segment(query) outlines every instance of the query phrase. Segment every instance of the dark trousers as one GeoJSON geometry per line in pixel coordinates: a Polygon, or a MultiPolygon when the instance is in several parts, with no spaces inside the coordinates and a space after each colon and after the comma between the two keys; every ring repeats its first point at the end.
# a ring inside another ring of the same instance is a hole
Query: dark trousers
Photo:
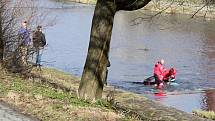
{"type": "Polygon", "coordinates": [[[41,64],[41,57],[40,48],[36,48],[36,66],[40,66],[41,64]]]}
{"type": "Polygon", "coordinates": [[[163,81],[159,79],[157,74],[154,74],[155,82],[155,84],[159,85],[159,84],[163,82],[163,81]]]}

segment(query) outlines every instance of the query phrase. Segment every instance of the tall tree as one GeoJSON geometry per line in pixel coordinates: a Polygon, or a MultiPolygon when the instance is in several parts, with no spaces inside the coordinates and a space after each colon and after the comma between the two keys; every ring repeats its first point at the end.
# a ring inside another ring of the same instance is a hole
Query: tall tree
{"type": "Polygon", "coordinates": [[[2,23],[1,20],[2,22],[1,15],[1,10],[0,12],[0,65],[3,61],[3,57],[4,47],[3,36],[2,27],[2,23]]]}
{"type": "Polygon", "coordinates": [[[90,40],[87,57],[85,64],[84,69],[79,87],[78,92],[78,96],[83,99],[88,99],[93,100],[98,99],[102,97],[103,87],[106,82],[108,61],[108,57],[110,45],[110,41],[112,32],[114,17],[117,11],[122,10],[126,10],[130,11],[139,9],[143,7],[148,4],[151,0],[98,0],[95,9],[92,24],[91,31],[90,40]]]}
{"type": "Polygon", "coordinates": [[[4,3],[2,0],[0,3],[0,64],[2,64],[3,60],[4,47],[3,34],[3,15],[4,7],[4,3]]]}

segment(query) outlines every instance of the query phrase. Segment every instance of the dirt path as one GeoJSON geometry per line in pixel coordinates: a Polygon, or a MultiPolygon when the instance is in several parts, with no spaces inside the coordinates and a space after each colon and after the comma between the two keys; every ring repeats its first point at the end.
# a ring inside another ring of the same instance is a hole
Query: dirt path
{"type": "Polygon", "coordinates": [[[8,105],[2,102],[0,102],[0,121],[37,121],[37,119],[31,118],[28,116],[22,114],[12,108],[8,105]]]}

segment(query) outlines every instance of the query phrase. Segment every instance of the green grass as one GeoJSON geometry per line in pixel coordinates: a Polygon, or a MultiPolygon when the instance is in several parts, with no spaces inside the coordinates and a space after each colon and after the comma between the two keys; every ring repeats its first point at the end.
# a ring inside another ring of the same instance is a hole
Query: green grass
{"type": "Polygon", "coordinates": [[[194,115],[195,115],[205,118],[215,120],[215,112],[211,111],[205,111],[195,110],[193,111],[194,115]]]}
{"type": "MultiPolygon", "coordinates": [[[[63,92],[47,86],[45,85],[41,85],[37,83],[32,83],[31,81],[27,80],[23,80],[19,78],[14,78],[10,85],[4,85],[3,81],[0,82],[0,86],[1,92],[4,91],[4,92],[13,91],[21,93],[28,93],[32,95],[32,96],[37,95],[42,95],[42,97],[53,99],[57,99],[62,101],[66,101],[74,105],[79,106],[83,106],[81,107],[88,106],[92,106],[94,105],[86,101],[79,99],[73,94],[71,94],[67,92],[63,92]]],[[[99,104],[98,106],[100,106],[99,104]]]]}
{"type": "MultiPolygon", "coordinates": [[[[4,74],[0,69],[0,99],[5,102],[14,106],[22,110],[23,113],[31,114],[31,115],[36,117],[41,120],[48,121],[54,120],[61,121],[91,120],[96,121],[102,120],[106,121],[111,120],[127,120],[128,118],[120,114],[117,114],[105,100],[99,100],[93,103],[77,98],[76,94],[69,92],[64,92],[63,90],[54,88],[49,85],[40,82],[35,80],[40,80],[38,78],[34,80],[30,79],[24,79],[17,75],[4,72],[4,74]]],[[[64,73],[54,69],[43,68],[41,72],[34,71],[33,74],[40,74],[42,78],[47,78],[47,80],[51,80],[56,83],[72,88],[77,89],[79,82],[79,78],[73,76],[69,74],[64,73]]]]}

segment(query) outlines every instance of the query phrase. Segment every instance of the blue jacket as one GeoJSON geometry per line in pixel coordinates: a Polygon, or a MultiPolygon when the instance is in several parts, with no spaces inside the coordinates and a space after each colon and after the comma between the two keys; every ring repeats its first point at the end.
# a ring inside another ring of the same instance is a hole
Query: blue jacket
{"type": "Polygon", "coordinates": [[[21,27],[18,32],[19,36],[21,39],[21,43],[24,45],[29,45],[31,41],[30,34],[29,30],[25,29],[26,28],[21,27]]]}

